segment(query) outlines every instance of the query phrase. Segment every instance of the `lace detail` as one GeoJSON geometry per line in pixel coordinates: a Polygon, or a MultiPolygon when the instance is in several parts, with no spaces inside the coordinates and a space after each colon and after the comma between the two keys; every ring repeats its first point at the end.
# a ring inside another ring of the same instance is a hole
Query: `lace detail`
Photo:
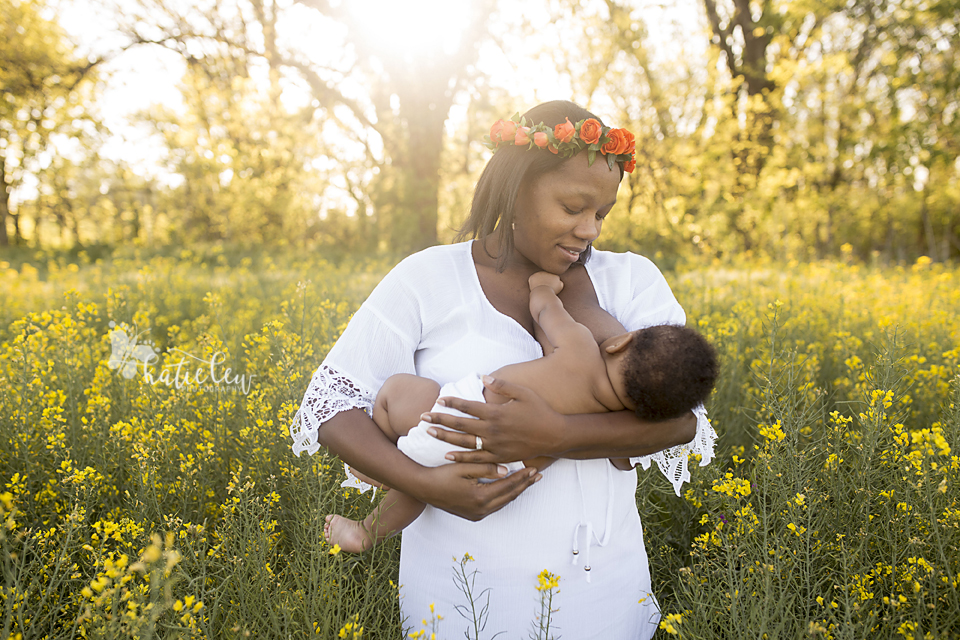
{"type": "Polygon", "coordinates": [[[358,407],[371,414],[375,395],[361,385],[335,369],[326,365],[321,365],[314,374],[298,410],[290,426],[290,432],[293,439],[293,451],[298,457],[303,450],[312,455],[319,449],[318,433],[321,424],[340,412],[358,407]]]}
{"type": "Polygon", "coordinates": [[[371,489],[373,489],[373,493],[371,497],[371,502],[376,496],[377,487],[364,482],[354,475],[350,467],[344,462],[344,469],[346,480],[339,485],[343,488],[356,489],[362,494],[371,489]]]}
{"type": "Polygon", "coordinates": [[[676,495],[680,497],[680,486],[691,479],[688,467],[688,459],[690,455],[697,455],[701,457],[699,466],[706,466],[714,458],[714,444],[718,436],[707,418],[705,407],[701,403],[693,411],[697,418],[697,426],[695,438],[691,442],[649,455],[631,459],[634,463],[639,462],[645,470],[649,469],[651,462],[656,462],[661,471],[674,487],[676,495]]]}

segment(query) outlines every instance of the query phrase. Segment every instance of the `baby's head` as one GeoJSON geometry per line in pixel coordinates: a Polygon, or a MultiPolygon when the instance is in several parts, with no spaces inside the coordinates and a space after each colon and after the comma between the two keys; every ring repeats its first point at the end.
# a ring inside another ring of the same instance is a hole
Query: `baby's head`
{"type": "Polygon", "coordinates": [[[622,403],[644,421],[659,421],[678,418],[706,400],[713,388],[718,374],[719,367],[715,350],[697,331],[682,326],[658,325],[619,336],[604,343],[608,375],[622,403]]]}

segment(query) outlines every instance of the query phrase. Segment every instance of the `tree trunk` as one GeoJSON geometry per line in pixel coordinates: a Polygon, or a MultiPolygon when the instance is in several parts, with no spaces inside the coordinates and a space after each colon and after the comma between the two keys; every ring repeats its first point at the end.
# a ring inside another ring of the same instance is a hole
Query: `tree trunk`
{"type": "MultiPolygon", "coordinates": [[[[740,174],[759,175],[773,146],[773,126],[778,116],[770,95],[776,88],[776,84],[767,73],[767,48],[773,37],[772,29],[768,29],[770,7],[764,2],[763,11],[757,19],[753,18],[750,0],[733,0],[733,12],[726,24],[722,24],[715,0],[702,0],[713,35],[714,42],[724,54],[732,79],[740,78],[749,97],[759,96],[763,105],[756,111],[747,113],[747,128],[742,137],[741,149],[733,154],[740,160],[738,167],[740,174]],[[733,40],[736,26],[740,28],[743,45],[739,57],[734,49],[733,40]]],[[[738,100],[733,102],[733,118],[739,118],[738,100]]]]}
{"type": "Polygon", "coordinates": [[[926,194],[926,189],[920,192],[921,200],[921,213],[924,230],[924,234],[928,245],[929,257],[934,261],[938,261],[938,257],[937,244],[928,205],[926,194]]]}
{"type": "Polygon", "coordinates": [[[415,251],[437,244],[439,173],[442,150],[444,123],[449,103],[441,93],[438,97],[443,103],[429,102],[429,92],[423,92],[428,95],[407,96],[403,103],[402,118],[407,126],[406,158],[399,214],[395,220],[391,235],[394,250],[415,251]]]}
{"type": "Polygon", "coordinates": [[[6,225],[8,216],[10,218],[9,209],[9,187],[6,182],[5,159],[0,158],[0,246],[9,246],[9,240],[6,225]]]}

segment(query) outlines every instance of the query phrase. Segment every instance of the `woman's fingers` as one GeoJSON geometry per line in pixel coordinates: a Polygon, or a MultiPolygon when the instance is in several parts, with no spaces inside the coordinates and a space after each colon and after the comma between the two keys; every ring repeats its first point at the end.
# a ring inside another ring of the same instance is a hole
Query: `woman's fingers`
{"type": "MultiPolygon", "coordinates": [[[[491,405],[481,401],[472,401],[461,398],[450,396],[438,398],[438,403],[449,408],[452,408],[480,419],[487,419],[496,405],[491,405]]],[[[430,413],[429,416],[442,415],[450,415],[441,413],[430,413]]]]}
{"type": "MultiPolygon", "coordinates": [[[[462,433],[458,425],[449,425],[445,424],[442,426],[449,426],[454,429],[459,429],[459,431],[452,431],[437,427],[431,427],[428,431],[429,434],[438,439],[451,444],[468,449],[476,449],[476,438],[478,434],[462,433]]],[[[470,426],[475,428],[475,424],[470,426]]],[[[471,422],[478,422],[474,420],[471,422]]]]}
{"type": "MultiPolygon", "coordinates": [[[[451,451],[446,455],[447,459],[454,462],[477,463],[485,464],[489,463],[510,462],[515,460],[505,460],[494,452],[484,449],[476,449],[476,435],[438,428],[432,428],[427,432],[438,439],[452,445],[466,449],[466,451],[451,451]]],[[[479,422],[475,420],[471,422],[479,422]]]]}
{"type": "Polygon", "coordinates": [[[543,476],[534,468],[525,468],[505,478],[481,486],[481,489],[487,491],[487,515],[497,511],[520,495],[525,490],[534,483],[540,480],[543,476]]]}
{"type": "Polygon", "coordinates": [[[452,451],[446,454],[446,458],[453,462],[470,463],[481,464],[505,462],[496,454],[492,452],[484,450],[469,450],[467,451],[452,451]]]}
{"type": "Polygon", "coordinates": [[[424,413],[422,419],[439,427],[452,430],[445,432],[442,428],[432,429],[431,435],[445,442],[470,450],[477,449],[477,436],[481,438],[482,449],[495,455],[474,457],[458,456],[447,459],[466,462],[507,462],[526,459],[541,455],[552,455],[557,451],[558,435],[564,426],[563,417],[555,411],[539,396],[529,388],[509,382],[484,376],[484,384],[490,389],[508,399],[505,404],[484,404],[453,398],[444,399],[450,407],[479,416],[479,418],[460,417],[445,413],[424,413]]]}
{"type": "Polygon", "coordinates": [[[516,400],[523,399],[533,392],[530,389],[521,385],[504,380],[484,375],[482,379],[485,387],[498,394],[516,400]]]}
{"type": "Polygon", "coordinates": [[[429,473],[436,474],[437,479],[429,484],[432,495],[426,496],[430,504],[456,515],[472,521],[477,521],[498,510],[515,498],[538,479],[539,475],[535,469],[525,469],[504,478],[500,473],[506,473],[506,468],[496,464],[459,464],[442,466],[431,469],[429,473]],[[496,479],[492,482],[485,483],[478,481],[482,478],[496,479]]]}
{"type": "Polygon", "coordinates": [[[466,464],[462,467],[467,471],[463,476],[475,479],[484,479],[499,480],[505,477],[508,472],[506,466],[493,463],[474,464],[466,464]]]}

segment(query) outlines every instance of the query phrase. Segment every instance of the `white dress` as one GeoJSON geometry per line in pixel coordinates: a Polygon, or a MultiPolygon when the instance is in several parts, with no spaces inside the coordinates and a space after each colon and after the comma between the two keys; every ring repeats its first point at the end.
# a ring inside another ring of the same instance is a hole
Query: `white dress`
{"type": "MultiPolygon", "coordinates": [[[[474,627],[462,614],[470,609],[465,595],[453,583],[455,560],[468,553],[476,560],[467,564],[468,572],[476,571],[474,592],[478,611],[488,603],[485,624],[479,638],[529,638],[539,612],[538,574],[545,569],[560,576],[559,591],[553,601],[552,635],[572,640],[592,638],[622,639],[651,638],[661,617],[652,587],[636,501],[637,471],[619,471],[606,459],[577,461],[561,460],[544,470],[542,479],[501,510],[475,523],[429,506],[402,534],[400,574],[401,608],[408,630],[419,631],[422,619],[431,617],[430,604],[441,617],[439,638],[459,638],[474,627]]],[[[429,248],[403,260],[380,283],[356,313],[315,374],[291,428],[294,452],[316,452],[318,426],[337,412],[357,407],[369,410],[380,386],[393,373],[412,373],[446,384],[475,371],[485,372],[543,356],[539,343],[518,322],[494,309],[481,289],[469,242],[429,248]]],[[[594,250],[586,268],[602,306],[630,330],[658,324],[683,324],[686,316],[657,267],[639,255],[594,250]]],[[[688,475],[686,464],[688,453],[700,453],[703,465],[712,458],[715,435],[700,407],[697,434],[693,443],[632,461],[647,468],[653,459],[670,480],[677,491],[688,475]]]]}

